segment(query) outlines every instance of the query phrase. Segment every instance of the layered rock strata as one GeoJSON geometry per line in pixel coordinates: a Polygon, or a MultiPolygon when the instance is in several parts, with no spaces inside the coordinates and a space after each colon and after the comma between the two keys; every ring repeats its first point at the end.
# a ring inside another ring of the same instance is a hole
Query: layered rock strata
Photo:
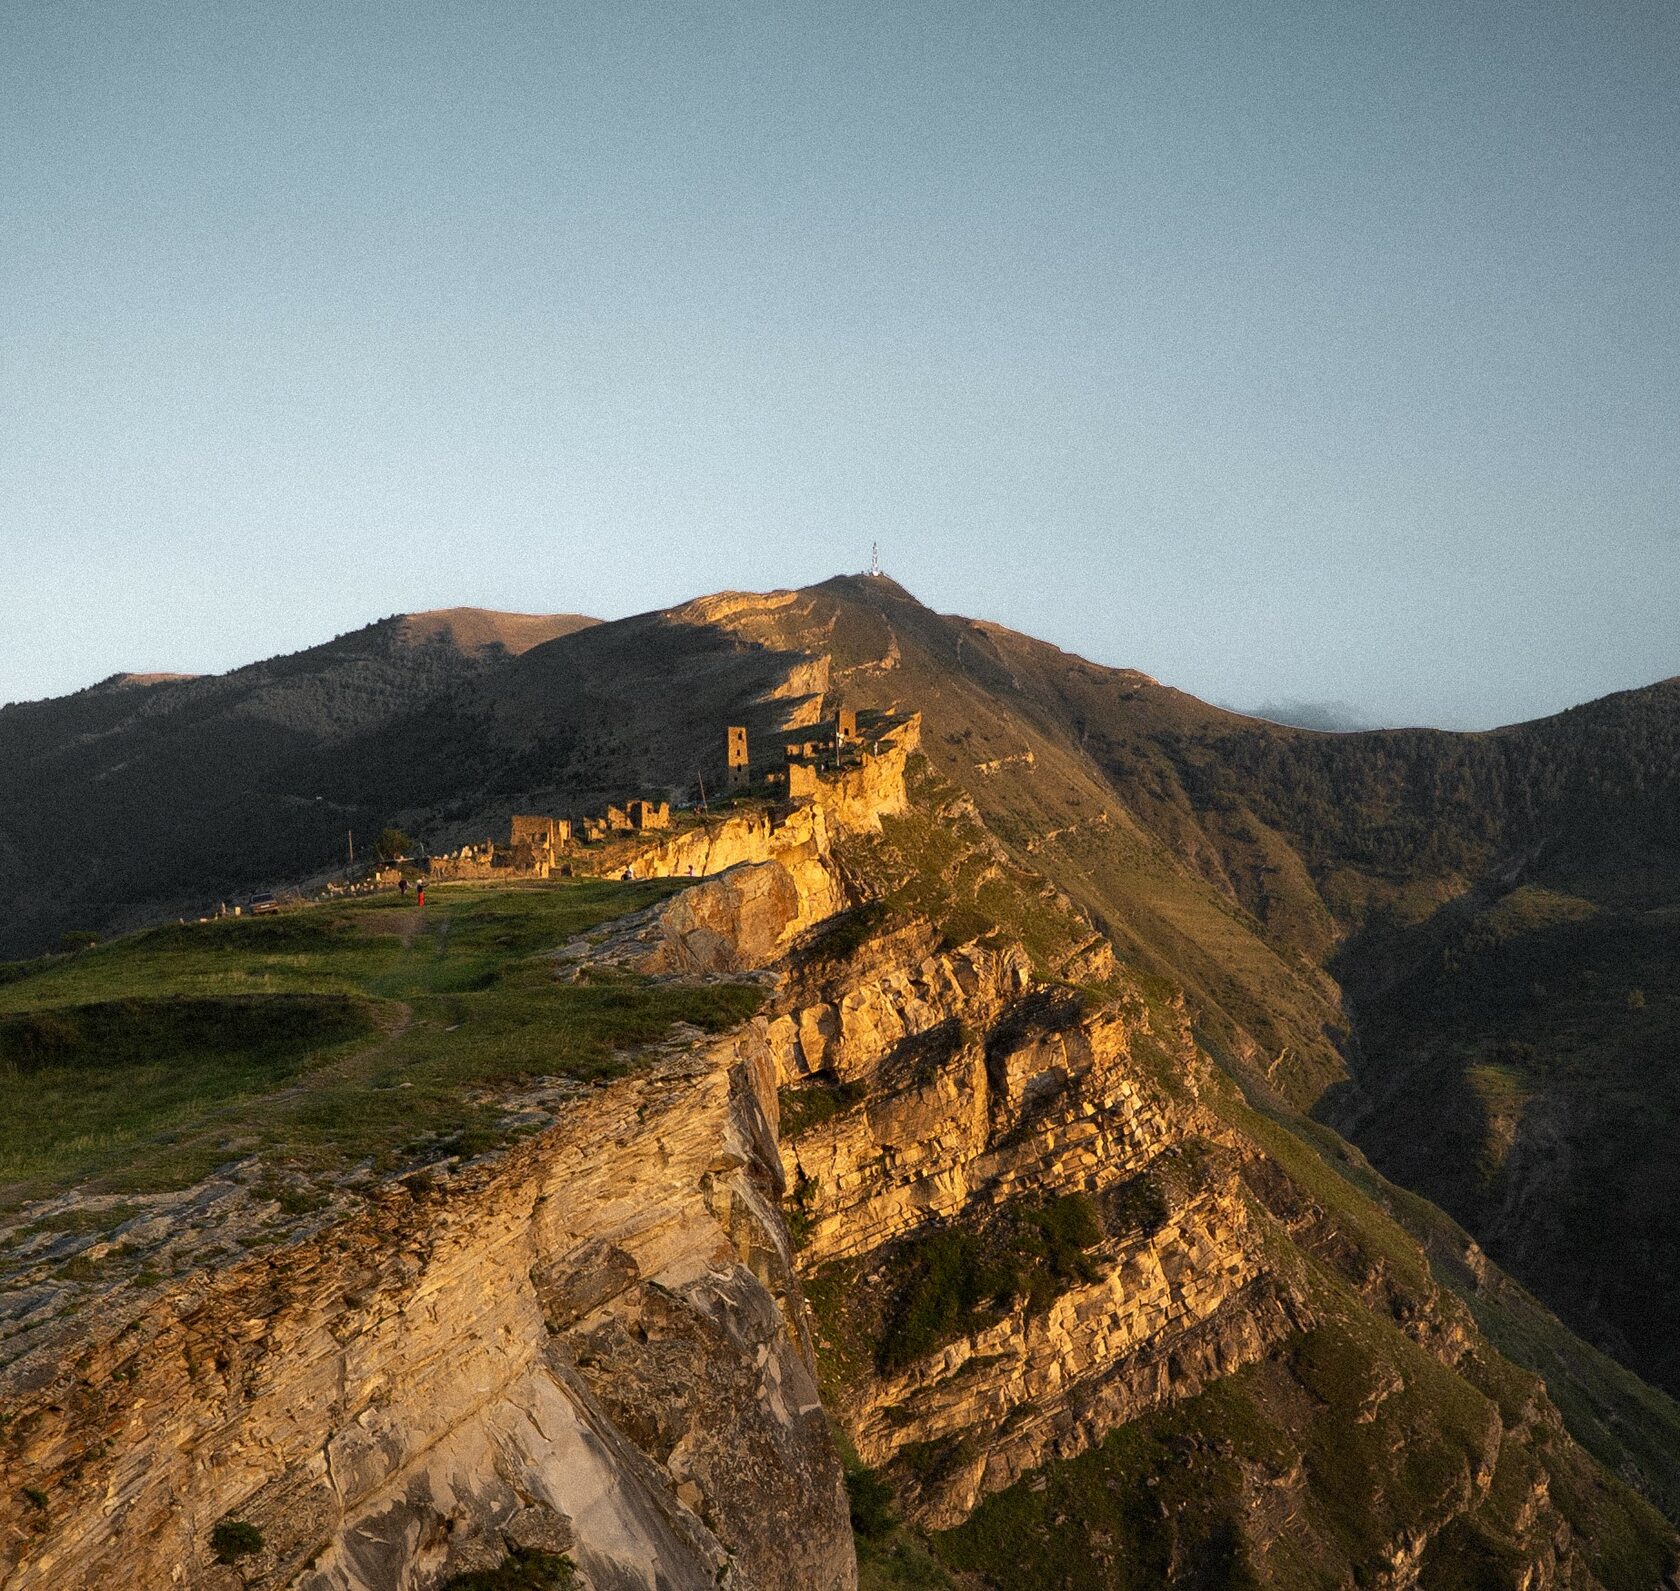
{"type": "MultiPolygon", "coordinates": [[[[895,1245],[920,1233],[985,1224],[1014,1205],[1080,1194],[1098,1211],[1115,1190],[1149,1176],[1164,1155],[1229,1134],[1187,1094],[1172,1100],[1132,1051],[1151,1021],[1141,1002],[1086,1009],[1078,994],[1034,990],[1025,957],[1016,947],[941,949],[927,924],[914,923],[869,945],[827,989],[808,977],[794,982],[769,1032],[784,1087],[832,1086],[839,1110],[783,1143],[785,1175],[802,1217],[801,1271],[812,1279],[841,1264],[850,1276],[890,1267],[895,1245]]],[[[937,1529],[960,1522],[985,1494],[1007,1487],[1047,1457],[1075,1455],[1142,1410],[1240,1368],[1304,1320],[1305,1306],[1268,1268],[1232,1163],[1177,1196],[1148,1231],[1130,1232],[1119,1217],[1086,1256],[1088,1281],[1066,1288],[1041,1310],[1019,1300],[997,1323],[956,1337],[902,1370],[859,1377],[848,1387],[843,1420],[862,1461],[882,1469],[938,1443],[949,1449],[934,1467],[900,1465],[893,1472],[920,1522],[937,1529]]]]}

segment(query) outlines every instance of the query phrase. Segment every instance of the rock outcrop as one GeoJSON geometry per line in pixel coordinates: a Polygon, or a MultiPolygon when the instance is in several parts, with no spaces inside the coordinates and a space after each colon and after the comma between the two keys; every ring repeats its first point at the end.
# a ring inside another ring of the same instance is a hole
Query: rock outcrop
{"type": "Polygon", "coordinates": [[[1248,1364],[1305,1316],[1303,1304],[1267,1267],[1231,1162],[1169,1196],[1161,1163],[1229,1135],[1195,1103],[1193,1071],[1175,1100],[1133,1053],[1133,1036],[1150,1032],[1142,1001],[1087,1010],[1079,995],[1037,991],[1018,948],[939,948],[927,923],[915,923],[872,942],[826,990],[796,979],[769,1032],[785,1087],[825,1076],[839,1109],[784,1142],[785,1177],[800,1211],[802,1272],[815,1279],[834,1269],[848,1279],[890,1267],[894,1247],[926,1230],[992,1223],[1023,1202],[1040,1205],[1071,1194],[1111,1212],[1081,1265],[1082,1279],[1039,1308],[1021,1300],[996,1322],[941,1343],[910,1366],[853,1380],[843,1403],[846,1428],[862,1460],[879,1469],[931,1443],[952,1448],[934,1474],[898,1475],[919,1519],[935,1528],[960,1522],[984,1495],[1009,1485],[1048,1456],[1077,1453],[1144,1408],[1248,1364]],[[1143,1230],[1128,1230],[1126,1187],[1162,1196],[1143,1230]]]}
{"type": "Polygon", "coordinates": [[[628,1079],[552,1102],[553,1126],[495,1160],[371,1188],[363,1212],[140,1303],[123,1327],[80,1339],[73,1329],[6,1372],[4,1583],[8,1588],[299,1587],[301,1591],[373,1591],[432,1586],[530,1545],[568,1553],[596,1591],[731,1587],[839,1591],[856,1583],[841,1474],[814,1384],[777,1196],[772,1067],[760,1022],[720,1041],[677,1044],[628,1079]],[[232,1566],[217,1565],[209,1547],[213,1527],[230,1516],[254,1527],[264,1545],[232,1566]]]}

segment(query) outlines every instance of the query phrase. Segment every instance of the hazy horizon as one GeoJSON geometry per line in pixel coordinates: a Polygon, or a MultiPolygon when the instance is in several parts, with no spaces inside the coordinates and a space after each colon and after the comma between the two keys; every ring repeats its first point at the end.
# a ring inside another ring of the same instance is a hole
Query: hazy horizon
{"type": "Polygon", "coordinates": [[[682,10],[633,5],[103,6],[75,1],[0,15],[0,403],[7,420],[0,456],[0,700],[63,694],[123,670],[213,672],[320,642],[386,613],[453,605],[626,616],[719,589],[803,585],[865,564],[877,537],[886,568],[933,607],[987,618],[1219,702],[1348,703],[1371,721],[1482,729],[1679,673],[1680,202],[1680,12],[1657,4],[1371,7],[719,5],[682,10]]]}

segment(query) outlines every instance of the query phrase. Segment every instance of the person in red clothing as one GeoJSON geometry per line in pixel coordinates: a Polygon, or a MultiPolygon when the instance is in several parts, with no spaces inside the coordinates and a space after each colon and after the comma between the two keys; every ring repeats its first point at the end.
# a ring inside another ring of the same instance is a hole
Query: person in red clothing
{"type": "Polygon", "coordinates": [[[416,886],[416,902],[418,906],[423,907],[425,903],[425,886],[423,882],[418,882],[416,886]]]}

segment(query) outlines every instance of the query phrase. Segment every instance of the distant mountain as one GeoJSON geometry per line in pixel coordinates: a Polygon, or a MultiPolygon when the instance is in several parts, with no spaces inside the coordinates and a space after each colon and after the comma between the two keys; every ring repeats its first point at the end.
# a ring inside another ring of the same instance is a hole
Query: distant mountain
{"type": "Polygon", "coordinates": [[[514,657],[536,646],[600,622],[578,614],[536,615],[508,613],[469,607],[458,607],[409,614],[402,619],[399,632],[404,643],[416,647],[442,638],[464,653],[477,655],[496,650],[514,657]]]}
{"type": "Polygon", "coordinates": [[[125,672],[111,676],[93,688],[115,690],[143,688],[161,684],[177,683],[200,677],[189,673],[165,672],[135,673],[125,672]]]}
{"type": "Polygon", "coordinates": [[[1341,701],[1269,701],[1254,707],[1231,707],[1236,713],[1282,725],[1331,732],[1348,732],[1366,730],[1378,727],[1369,717],[1351,704],[1341,701]]]}
{"type": "Polygon", "coordinates": [[[387,619],[316,647],[214,676],[120,675],[65,698],[0,707],[0,892],[12,905],[0,927],[0,955],[39,950],[70,928],[108,929],[190,910],[264,882],[311,872],[345,853],[351,831],[369,839],[383,808],[336,801],[318,781],[332,762],[332,748],[351,744],[498,668],[545,639],[577,632],[595,621],[572,615],[534,616],[456,609],[387,619]]]}

